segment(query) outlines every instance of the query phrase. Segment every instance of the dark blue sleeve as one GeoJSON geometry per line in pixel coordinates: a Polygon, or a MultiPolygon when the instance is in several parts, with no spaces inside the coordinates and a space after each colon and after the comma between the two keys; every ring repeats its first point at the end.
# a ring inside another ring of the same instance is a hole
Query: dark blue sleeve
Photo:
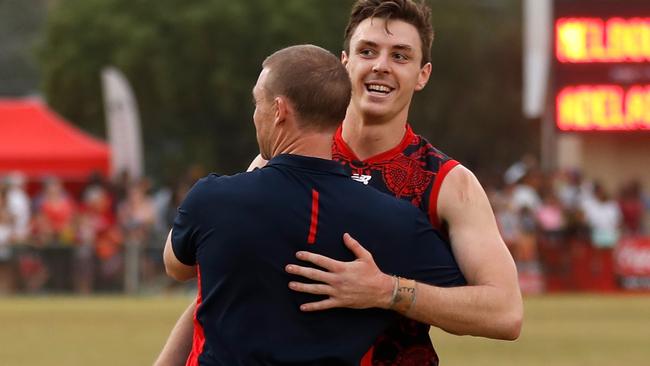
{"type": "Polygon", "coordinates": [[[446,287],[466,285],[466,281],[459,268],[448,243],[443,240],[437,231],[433,228],[425,214],[405,201],[401,208],[395,211],[400,217],[394,217],[393,222],[399,229],[399,237],[384,237],[385,242],[378,246],[372,251],[376,261],[382,271],[386,273],[400,276],[437,286],[446,287]]]}
{"type": "Polygon", "coordinates": [[[173,223],[171,240],[173,252],[178,260],[185,265],[196,265],[196,254],[201,231],[202,227],[201,223],[202,217],[205,213],[206,196],[209,190],[210,182],[215,176],[209,176],[198,181],[188,193],[178,209],[177,214],[173,223]]]}
{"type": "Polygon", "coordinates": [[[414,225],[413,238],[409,247],[413,252],[412,259],[414,263],[408,267],[406,277],[429,284],[444,287],[461,286],[467,284],[465,279],[452,253],[449,243],[443,240],[438,231],[433,228],[428,219],[423,213],[418,210],[418,214],[414,221],[414,225]]]}

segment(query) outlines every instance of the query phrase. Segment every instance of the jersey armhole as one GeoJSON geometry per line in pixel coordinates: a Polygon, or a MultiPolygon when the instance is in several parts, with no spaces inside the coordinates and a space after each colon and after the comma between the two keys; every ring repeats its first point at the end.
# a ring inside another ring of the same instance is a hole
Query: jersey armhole
{"type": "Polygon", "coordinates": [[[437,229],[441,229],[441,223],[437,214],[437,204],[439,192],[441,187],[442,183],[446,176],[452,169],[460,164],[457,160],[447,160],[440,168],[434,179],[433,187],[430,194],[428,211],[430,220],[432,225],[437,229]]]}
{"type": "Polygon", "coordinates": [[[360,362],[360,366],[372,366],[372,361],[374,354],[374,345],[370,347],[370,348],[363,357],[360,362]]]}

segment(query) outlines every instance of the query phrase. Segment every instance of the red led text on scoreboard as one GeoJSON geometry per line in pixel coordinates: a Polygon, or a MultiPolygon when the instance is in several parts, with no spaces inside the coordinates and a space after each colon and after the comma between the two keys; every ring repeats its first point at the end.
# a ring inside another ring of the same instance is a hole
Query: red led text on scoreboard
{"type": "Polygon", "coordinates": [[[650,130],[650,85],[639,85],[626,88],[614,85],[591,85],[589,86],[572,86],[563,88],[557,96],[556,105],[556,121],[559,129],[565,131],[581,131],[592,130],[615,131],[638,130],[650,130]]]}
{"type": "Polygon", "coordinates": [[[607,19],[588,17],[580,18],[561,18],[556,20],[556,41],[555,50],[558,61],[562,63],[635,63],[650,61],[650,18],[624,18],[616,17],[607,19]]]}

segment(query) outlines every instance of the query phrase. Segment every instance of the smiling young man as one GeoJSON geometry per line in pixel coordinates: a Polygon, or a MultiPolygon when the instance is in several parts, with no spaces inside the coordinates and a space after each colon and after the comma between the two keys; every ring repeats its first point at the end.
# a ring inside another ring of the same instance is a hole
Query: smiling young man
{"type": "MultiPolygon", "coordinates": [[[[399,312],[405,316],[380,337],[364,359],[365,364],[382,365],[437,365],[438,359],[428,334],[430,324],[454,334],[465,334],[500,339],[517,339],[524,314],[514,263],[497,229],[493,213],[485,193],[475,176],[467,169],[435,148],[422,137],[414,134],[407,122],[413,93],[425,87],[431,73],[430,52],[433,35],[429,7],[421,1],[407,0],[359,0],[353,7],[346,31],[342,60],[352,81],[352,98],[342,125],[334,137],[333,159],[339,160],[353,179],[399,198],[409,201],[427,214],[432,225],[445,236],[469,285],[457,288],[443,288],[421,284],[417,288],[417,301],[411,309],[399,312]]],[[[329,296],[326,300],[301,305],[302,311],[314,311],[339,307],[361,308],[386,307],[386,289],[393,285],[391,277],[381,272],[371,259],[361,258],[351,262],[337,261],[312,253],[302,251],[297,253],[298,259],[316,264],[325,270],[317,271],[295,264],[286,267],[289,272],[322,282],[318,285],[293,282],[289,285],[293,290],[329,296]]],[[[188,355],[192,310],[191,306],[179,320],[159,360],[170,360],[176,355],[188,355]]],[[[346,236],[345,243],[354,251],[372,243],[359,243],[346,236]]],[[[263,165],[265,161],[256,159],[251,167],[263,165]]],[[[162,361],[161,365],[180,364],[162,361]]]]}
{"type": "MultiPolygon", "coordinates": [[[[428,214],[431,224],[445,236],[470,286],[459,288],[442,288],[426,285],[418,286],[417,303],[377,341],[367,358],[374,365],[435,365],[439,361],[428,336],[429,324],[455,334],[465,334],[510,340],[518,338],[523,316],[523,307],[514,263],[498,231],[492,211],[484,190],[470,171],[435,148],[422,137],[414,134],[407,122],[409,109],[413,93],[425,87],[431,73],[430,50],[433,36],[429,7],[422,2],[410,0],[360,0],[354,5],[345,34],[345,49],[341,58],[352,80],[352,98],[342,125],[334,138],[333,158],[342,162],[353,179],[410,202],[428,214]]],[[[289,266],[288,272],[323,282],[326,286],[291,282],[290,287],[296,291],[329,295],[328,299],[303,305],[302,310],[313,311],[339,307],[381,307],[385,300],[381,290],[390,284],[390,276],[381,272],[373,262],[360,258],[352,262],[335,261],[312,253],[298,252],[298,259],[315,264],[325,269],[319,273],[297,265],[289,266]]],[[[346,239],[351,249],[360,245],[346,239]]]]}

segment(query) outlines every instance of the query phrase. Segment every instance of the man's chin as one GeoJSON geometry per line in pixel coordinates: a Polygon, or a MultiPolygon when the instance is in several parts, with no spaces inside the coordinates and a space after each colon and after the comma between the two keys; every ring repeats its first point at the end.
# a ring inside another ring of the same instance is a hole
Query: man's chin
{"type": "Polygon", "coordinates": [[[361,107],[361,114],[366,118],[376,119],[381,120],[385,119],[389,115],[390,115],[392,111],[389,105],[384,104],[372,103],[365,103],[361,107]]]}

